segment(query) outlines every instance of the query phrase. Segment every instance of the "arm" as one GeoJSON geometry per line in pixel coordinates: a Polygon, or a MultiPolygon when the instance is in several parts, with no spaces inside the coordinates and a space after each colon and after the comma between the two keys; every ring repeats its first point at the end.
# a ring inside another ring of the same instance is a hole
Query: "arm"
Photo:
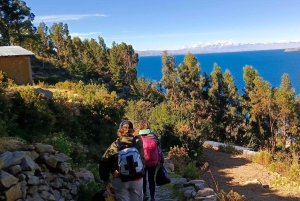
{"type": "Polygon", "coordinates": [[[133,143],[135,144],[135,148],[139,151],[141,158],[142,161],[145,166],[144,151],[143,146],[143,142],[141,138],[141,136],[136,136],[133,138],[134,142],[133,143]]]}
{"type": "Polygon", "coordinates": [[[156,134],[154,134],[156,138],[156,142],[158,147],[158,152],[160,159],[160,163],[163,164],[164,162],[164,158],[163,153],[161,148],[161,144],[160,140],[156,134]]]}
{"type": "Polygon", "coordinates": [[[104,181],[104,182],[108,182],[109,180],[110,173],[114,167],[113,168],[114,162],[115,156],[114,156],[117,152],[116,153],[117,149],[115,142],[113,142],[103,155],[100,160],[99,165],[99,171],[100,179],[104,181]]]}

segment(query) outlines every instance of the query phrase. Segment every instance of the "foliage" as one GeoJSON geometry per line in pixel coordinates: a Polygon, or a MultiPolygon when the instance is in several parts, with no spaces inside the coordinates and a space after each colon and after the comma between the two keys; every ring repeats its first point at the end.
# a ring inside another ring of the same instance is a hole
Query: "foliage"
{"type": "Polygon", "coordinates": [[[272,159],[272,156],[270,152],[266,150],[260,150],[262,151],[258,151],[260,152],[251,156],[251,160],[257,163],[261,164],[265,166],[267,166],[271,163],[272,159]]]}
{"type": "Polygon", "coordinates": [[[86,184],[81,183],[78,188],[78,200],[83,201],[89,201],[93,199],[91,198],[95,195],[94,194],[99,191],[99,185],[95,182],[90,182],[86,184]]]}
{"type": "Polygon", "coordinates": [[[242,150],[237,150],[233,144],[229,143],[225,144],[225,146],[219,145],[218,147],[218,151],[220,151],[233,154],[241,154],[242,152],[242,150]]]}
{"type": "Polygon", "coordinates": [[[133,125],[138,125],[138,123],[142,120],[149,119],[150,116],[152,111],[153,106],[151,103],[151,102],[140,100],[136,101],[134,100],[130,100],[127,102],[127,106],[125,108],[125,117],[131,121],[132,121],[133,125]]]}
{"type": "Polygon", "coordinates": [[[50,144],[52,145],[54,149],[58,151],[67,155],[68,156],[70,156],[73,148],[74,150],[71,139],[62,132],[58,132],[60,133],[54,133],[47,136],[43,143],[50,144]]]}
{"type": "Polygon", "coordinates": [[[217,193],[217,200],[220,201],[245,201],[246,199],[247,198],[243,195],[239,195],[236,191],[235,193],[232,189],[229,193],[227,193],[223,190],[221,190],[221,191],[217,193]]]}
{"type": "Polygon", "coordinates": [[[182,177],[186,178],[190,180],[200,179],[200,169],[201,168],[197,167],[196,161],[192,161],[188,163],[183,170],[182,175],[182,177]]]}
{"type": "Polygon", "coordinates": [[[173,164],[174,164],[174,168],[178,174],[183,175],[184,170],[188,164],[191,160],[189,156],[188,155],[187,151],[184,147],[174,146],[175,147],[170,147],[170,152],[169,150],[168,155],[167,157],[171,159],[173,164]]]}

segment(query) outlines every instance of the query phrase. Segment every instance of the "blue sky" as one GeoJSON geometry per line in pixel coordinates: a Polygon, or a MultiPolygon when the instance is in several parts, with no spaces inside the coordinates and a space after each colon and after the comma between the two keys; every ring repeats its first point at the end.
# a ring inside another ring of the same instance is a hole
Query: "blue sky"
{"type": "Polygon", "coordinates": [[[57,23],[62,22],[68,24],[69,29],[71,36],[78,36],[82,38],[98,38],[100,35],[104,40],[107,46],[111,47],[112,42],[120,43],[124,42],[132,45],[135,50],[171,50],[178,49],[184,46],[190,46],[200,42],[206,43],[210,43],[218,41],[231,41],[240,43],[275,42],[284,40],[289,41],[300,40],[300,0],[186,0],[167,0],[163,1],[153,0],[149,1],[143,0],[131,0],[127,1],[121,0],[98,1],[94,0],[74,0],[70,1],[64,0],[25,0],[27,6],[31,8],[31,12],[35,14],[35,27],[43,20],[49,28],[55,22],[57,23]]]}

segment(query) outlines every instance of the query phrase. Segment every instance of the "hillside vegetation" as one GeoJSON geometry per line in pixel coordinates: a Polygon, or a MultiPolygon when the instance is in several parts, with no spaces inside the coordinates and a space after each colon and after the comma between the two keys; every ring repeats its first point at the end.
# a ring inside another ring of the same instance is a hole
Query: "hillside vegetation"
{"type": "MultiPolygon", "coordinates": [[[[186,54],[182,63],[177,64],[173,55],[169,55],[165,50],[162,55],[162,80],[148,80],[146,75],[138,78],[136,67],[139,61],[139,56],[131,45],[124,43],[118,44],[114,42],[108,48],[101,36],[96,39],[82,39],[69,36],[68,25],[62,22],[54,23],[49,27],[41,22],[37,28],[33,26],[34,16],[24,2],[8,0],[1,2],[0,32],[1,36],[0,45],[19,45],[35,53],[32,62],[34,82],[33,86],[18,86],[1,71],[0,76],[0,138],[19,138],[29,143],[39,142],[52,144],[56,150],[61,151],[71,157],[73,163],[79,166],[97,163],[103,152],[116,138],[116,131],[121,120],[127,118],[136,125],[141,119],[149,119],[152,128],[161,138],[163,148],[167,151],[178,146],[186,152],[190,161],[201,161],[203,140],[210,140],[235,144],[258,150],[268,150],[271,154],[280,153],[293,153],[295,160],[299,157],[300,123],[300,96],[296,95],[288,74],[282,75],[280,87],[273,87],[259,75],[258,71],[252,66],[244,66],[243,71],[245,86],[243,94],[239,94],[232,75],[227,69],[223,74],[220,66],[215,63],[212,72],[202,72],[196,57],[190,53],[186,54]],[[12,17],[10,13],[23,13],[12,17]]],[[[93,172],[97,175],[96,165],[93,172]]]]}

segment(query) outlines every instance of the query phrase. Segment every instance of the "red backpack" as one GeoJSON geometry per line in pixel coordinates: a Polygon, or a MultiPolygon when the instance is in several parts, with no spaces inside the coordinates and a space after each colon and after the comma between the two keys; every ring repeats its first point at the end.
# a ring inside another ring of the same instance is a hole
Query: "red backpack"
{"type": "Polygon", "coordinates": [[[142,136],[143,144],[144,154],[145,162],[145,166],[148,167],[153,167],[157,165],[159,161],[159,157],[158,148],[156,141],[156,139],[155,135],[151,134],[149,134],[145,136],[142,136]]]}

